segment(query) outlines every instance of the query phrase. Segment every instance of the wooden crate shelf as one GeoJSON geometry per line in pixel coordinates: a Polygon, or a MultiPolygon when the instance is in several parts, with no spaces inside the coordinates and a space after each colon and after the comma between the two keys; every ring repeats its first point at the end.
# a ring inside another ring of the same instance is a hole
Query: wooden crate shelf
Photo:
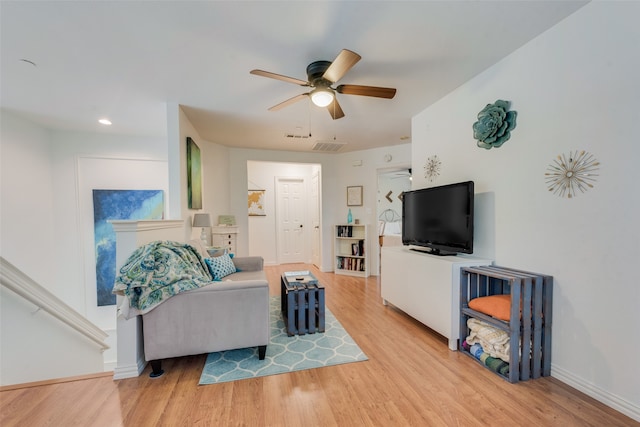
{"type": "Polygon", "coordinates": [[[470,333],[466,322],[470,318],[475,318],[483,321],[498,329],[508,333],[510,345],[509,362],[509,375],[505,379],[512,383],[550,375],[553,277],[500,266],[461,267],[460,284],[460,350],[475,360],[478,360],[462,347],[462,340],[470,333]],[[510,321],[503,321],[470,308],[468,302],[475,298],[502,294],[510,295],[510,321]]]}

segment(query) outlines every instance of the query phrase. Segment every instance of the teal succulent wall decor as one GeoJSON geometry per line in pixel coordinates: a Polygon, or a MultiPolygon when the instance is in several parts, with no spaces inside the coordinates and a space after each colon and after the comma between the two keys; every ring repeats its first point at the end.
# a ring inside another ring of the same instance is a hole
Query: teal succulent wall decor
{"type": "Polygon", "coordinates": [[[493,104],[487,104],[485,108],[478,113],[478,121],[473,124],[474,137],[477,141],[478,147],[488,149],[495,147],[499,147],[510,138],[510,131],[516,127],[516,123],[517,111],[508,111],[510,105],[510,101],[498,100],[493,104]]]}

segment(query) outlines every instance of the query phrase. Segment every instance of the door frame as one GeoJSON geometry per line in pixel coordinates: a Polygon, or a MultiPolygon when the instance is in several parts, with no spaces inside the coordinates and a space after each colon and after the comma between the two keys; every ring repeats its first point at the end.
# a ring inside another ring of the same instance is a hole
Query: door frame
{"type": "Polygon", "coordinates": [[[312,244],[310,258],[311,264],[315,265],[318,269],[322,270],[322,211],[321,213],[322,200],[321,196],[322,192],[322,177],[321,170],[319,169],[312,173],[310,184],[310,189],[309,193],[312,197],[314,193],[314,182],[316,182],[315,189],[317,192],[314,199],[309,200],[310,206],[310,216],[312,239],[311,237],[312,244]],[[315,219],[315,215],[317,215],[317,224],[314,223],[315,219]],[[317,239],[315,236],[317,232],[317,239]]]}

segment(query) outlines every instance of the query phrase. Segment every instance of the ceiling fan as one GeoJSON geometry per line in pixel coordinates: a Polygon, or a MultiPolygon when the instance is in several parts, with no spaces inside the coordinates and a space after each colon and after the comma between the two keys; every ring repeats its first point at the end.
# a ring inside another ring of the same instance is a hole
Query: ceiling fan
{"type": "Polygon", "coordinates": [[[339,85],[333,89],[332,85],[339,80],[362,58],[359,54],[343,48],[333,62],[321,60],[313,62],[307,66],[307,81],[257,69],[251,70],[251,74],[275,79],[307,87],[314,88],[309,92],[300,94],[284,101],[269,108],[270,111],[276,111],[303,99],[309,96],[315,105],[326,108],[334,120],[344,117],[344,113],[339,104],[336,96],[336,92],[340,94],[366,96],[392,99],[396,93],[396,89],[380,87],[344,84],[339,85]]]}

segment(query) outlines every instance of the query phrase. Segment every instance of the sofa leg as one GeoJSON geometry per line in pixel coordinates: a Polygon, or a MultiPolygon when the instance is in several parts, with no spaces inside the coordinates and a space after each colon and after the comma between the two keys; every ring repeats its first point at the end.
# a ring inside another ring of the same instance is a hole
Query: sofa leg
{"type": "Polygon", "coordinates": [[[258,352],[259,360],[264,360],[266,355],[266,350],[267,346],[265,345],[263,346],[259,346],[258,348],[258,352]]]}
{"type": "Polygon", "coordinates": [[[159,377],[164,374],[164,372],[161,368],[161,360],[153,360],[149,362],[152,368],[152,372],[149,374],[150,378],[155,378],[159,377]]]}

